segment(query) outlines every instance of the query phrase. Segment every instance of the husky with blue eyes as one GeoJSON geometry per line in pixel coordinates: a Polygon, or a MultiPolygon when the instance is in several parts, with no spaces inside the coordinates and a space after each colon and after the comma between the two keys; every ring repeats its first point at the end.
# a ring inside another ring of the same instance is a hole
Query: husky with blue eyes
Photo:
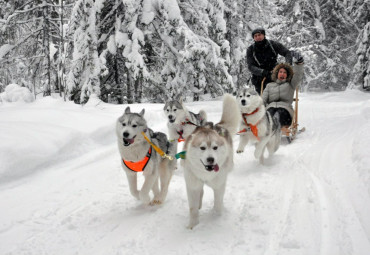
{"type": "Polygon", "coordinates": [[[219,123],[215,124],[208,122],[203,126],[197,127],[194,131],[185,141],[184,148],[186,152],[186,157],[181,163],[183,167],[189,206],[190,218],[188,226],[191,229],[199,223],[199,210],[202,206],[203,190],[205,184],[212,188],[214,192],[214,210],[219,213],[223,210],[223,201],[226,185],[227,175],[233,168],[233,149],[232,136],[236,133],[240,119],[238,104],[233,96],[226,94],[223,99],[223,107],[221,119],[219,123]]]}
{"type": "Polygon", "coordinates": [[[170,180],[176,165],[176,160],[171,160],[167,157],[163,157],[157,152],[158,148],[167,155],[174,156],[176,151],[173,145],[168,142],[166,134],[159,132],[154,132],[147,127],[147,123],[144,117],[145,110],[144,109],[139,113],[135,113],[131,112],[128,106],[123,115],[116,120],[116,131],[118,146],[121,158],[121,164],[126,173],[131,194],[136,198],[142,201],[142,203],[154,205],[163,203],[167,195],[170,180]],[[137,187],[137,175],[142,172],[146,180],[139,191],[137,187]],[[149,193],[152,189],[154,195],[151,200],[149,193]],[[160,189],[158,187],[160,180],[160,189]],[[149,139],[149,143],[145,138],[149,139]]]}

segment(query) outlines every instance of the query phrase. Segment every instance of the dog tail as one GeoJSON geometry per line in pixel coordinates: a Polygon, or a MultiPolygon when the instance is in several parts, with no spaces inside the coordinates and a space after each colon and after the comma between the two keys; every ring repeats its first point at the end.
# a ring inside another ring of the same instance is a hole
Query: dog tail
{"type": "Polygon", "coordinates": [[[223,106],[221,119],[218,125],[222,126],[223,128],[227,129],[230,134],[230,135],[234,135],[236,133],[240,123],[240,112],[238,104],[236,100],[233,96],[229,94],[225,94],[223,98],[223,106]]]}

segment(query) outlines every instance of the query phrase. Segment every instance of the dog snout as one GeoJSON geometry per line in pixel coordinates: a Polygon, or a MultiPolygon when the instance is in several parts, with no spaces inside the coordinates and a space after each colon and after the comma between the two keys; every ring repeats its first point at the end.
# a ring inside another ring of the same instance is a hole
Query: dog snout
{"type": "Polygon", "coordinates": [[[242,99],[241,102],[242,105],[246,105],[246,100],[244,99],[242,99]]]}
{"type": "Polygon", "coordinates": [[[214,164],[214,160],[215,161],[213,157],[207,157],[207,159],[206,159],[208,164],[214,164]]]}
{"type": "Polygon", "coordinates": [[[128,138],[129,137],[129,133],[128,132],[124,132],[123,135],[124,138],[128,138]]]}
{"type": "Polygon", "coordinates": [[[170,121],[171,120],[174,118],[173,115],[169,115],[168,117],[170,121]]]}

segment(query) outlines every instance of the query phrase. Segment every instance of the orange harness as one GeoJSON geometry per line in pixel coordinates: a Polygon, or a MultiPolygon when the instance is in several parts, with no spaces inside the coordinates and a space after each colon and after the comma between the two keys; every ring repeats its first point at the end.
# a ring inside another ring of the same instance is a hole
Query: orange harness
{"type": "MultiPolygon", "coordinates": [[[[247,127],[249,127],[254,136],[259,140],[260,140],[259,136],[258,135],[258,130],[257,125],[258,125],[260,121],[259,121],[254,125],[251,124],[247,122],[246,117],[247,116],[252,115],[260,110],[259,109],[258,107],[256,110],[251,113],[242,114],[243,119],[247,127]]],[[[246,131],[248,130],[244,129],[238,132],[239,134],[244,132],[248,132],[246,131]]]]}
{"type": "Polygon", "coordinates": [[[135,172],[140,172],[144,171],[145,168],[151,157],[152,147],[150,147],[148,152],[144,158],[140,161],[134,162],[122,159],[126,167],[135,172]]]}

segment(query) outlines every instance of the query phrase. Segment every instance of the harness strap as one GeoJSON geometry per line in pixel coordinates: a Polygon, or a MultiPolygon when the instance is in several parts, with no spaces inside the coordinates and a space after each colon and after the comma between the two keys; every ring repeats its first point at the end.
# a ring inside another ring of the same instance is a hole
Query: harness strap
{"type": "Polygon", "coordinates": [[[130,161],[122,159],[122,160],[126,167],[132,171],[136,172],[140,172],[144,171],[145,168],[149,161],[150,160],[152,151],[152,147],[149,147],[149,149],[146,155],[142,160],[135,162],[130,161]]]}
{"type": "Polygon", "coordinates": [[[183,126],[187,124],[192,124],[190,125],[198,126],[198,125],[192,122],[187,118],[186,117],[185,122],[181,122],[181,126],[182,124],[183,126]]]}
{"type": "MultiPolygon", "coordinates": [[[[199,125],[196,124],[192,122],[187,118],[186,117],[185,122],[181,122],[181,125],[184,126],[188,124],[193,125],[198,127],[199,125]]],[[[183,137],[183,130],[179,131],[176,132],[178,133],[180,137],[178,138],[178,142],[183,142],[186,140],[183,137]]],[[[203,120],[202,118],[201,121],[203,120]]]]}
{"type": "MultiPolygon", "coordinates": [[[[255,45],[253,45],[253,56],[255,60],[260,67],[262,66],[260,62],[258,60],[255,53],[255,45]]],[[[267,42],[275,55],[275,57],[278,55],[272,45],[270,41],[266,39],[267,42]]]]}
{"type": "Polygon", "coordinates": [[[185,140],[183,137],[183,130],[179,131],[176,132],[179,134],[178,142],[184,142],[185,140]]]}
{"type": "Polygon", "coordinates": [[[168,155],[157,146],[153,143],[150,140],[145,134],[146,133],[142,132],[141,133],[146,141],[150,144],[157,153],[163,158],[168,158],[169,160],[173,160],[174,158],[172,156],[168,155]]]}
{"type": "MultiPolygon", "coordinates": [[[[257,125],[258,125],[260,121],[259,121],[254,125],[251,124],[247,122],[246,117],[244,116],[248,116],[253,114],[257,112],[258,112],[259,108],[256,109],[256,110],[251,113],[247,114],[242,114],[242,117],[244,122],[247,127],[249,127],[254,136],[259,140],[260,140],[259,136],[258,135],[258,129],[257,125]]],[[[241,133],[246,132],[248,131],[245,129],[242,130],[237,133],[241,133]]]]}

